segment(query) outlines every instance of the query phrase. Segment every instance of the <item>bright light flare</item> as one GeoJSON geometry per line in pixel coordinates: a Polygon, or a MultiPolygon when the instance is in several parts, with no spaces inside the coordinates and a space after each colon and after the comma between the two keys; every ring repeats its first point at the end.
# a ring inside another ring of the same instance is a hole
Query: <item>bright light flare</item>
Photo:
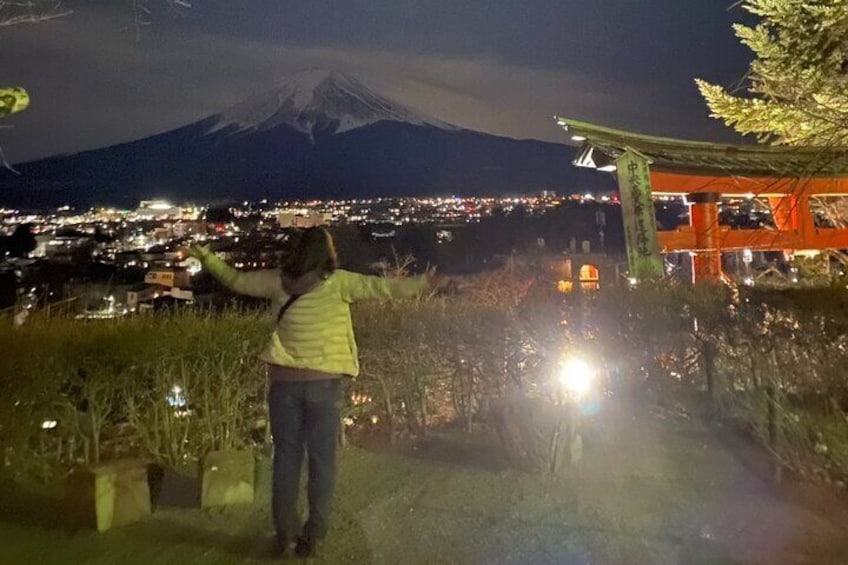
{"type": "Polygon", "coordinates": [[[593,373],[589,365],[583,360],[576,358],[569,358],[561,364],[559,376],[559,381],[564,391],[574,398],[582,398],[587,395],[591,387],[593,378],[593,373]]]}
{"type": "Polygon", "coordinates": [[[179,385],[175,384],[166,396],[166,400],[171,407],[178,409],[182,409],[186,407],[187,403],[183,388],[179,385]]]}

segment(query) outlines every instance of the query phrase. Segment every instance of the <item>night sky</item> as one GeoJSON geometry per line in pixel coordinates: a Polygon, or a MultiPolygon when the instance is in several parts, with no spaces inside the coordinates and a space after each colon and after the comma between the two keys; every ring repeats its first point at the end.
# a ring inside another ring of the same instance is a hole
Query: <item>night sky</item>
{"type": "Polygon", "coordinates": [[[751,54],[734,37],[730,25],[746,16],[728,0],[389,0],[351,0],[331,2],[316,0],[194,0],[191,8],[170,7],[162,0],[149,0],[150,25],[135,27],[130,2],[66,2],[76,12],[60,22],[7,29],[0,33],[0,86],[26,86],[32,97],[30,110],[2,121],[0,143],[9,161],[14,162],[128,141],[192,122],[267,89],[289,73],[312,67],[341,69],[381,93],[447,122],[495,134],[565,142],[565,134],[552,123],[555,114],[648,133],[724,141],[738,140],[732,132],[709,117],[692,79],[699,76],[724,85],[735,85],[745,73],[751,54]]]}

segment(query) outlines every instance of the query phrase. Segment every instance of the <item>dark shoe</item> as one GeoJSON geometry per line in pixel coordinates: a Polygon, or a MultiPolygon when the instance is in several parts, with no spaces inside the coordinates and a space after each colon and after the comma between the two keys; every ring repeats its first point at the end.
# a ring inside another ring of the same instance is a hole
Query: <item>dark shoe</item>
{"type": "Polygon", "coordinates": [[[308,558],[313,557],[317,554],[318,544],[318,540],[315,538],[307,536],[302,536],[297,539],[295,550],[295,556],[302,558],[308,558]]]}
{"type": "Polygon", "coordinates": [[[287,540],[282,540],[275,536],[267,542],[265,549],[262,553],[262,558],[266,560],[278,560],[290,558],[294,556],[294,542],[287,540]]]}

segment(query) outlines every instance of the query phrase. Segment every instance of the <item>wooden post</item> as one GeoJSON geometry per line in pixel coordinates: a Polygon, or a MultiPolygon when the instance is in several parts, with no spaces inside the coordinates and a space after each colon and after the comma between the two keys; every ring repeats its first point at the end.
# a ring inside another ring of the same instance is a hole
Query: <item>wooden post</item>
{"type": "Polygon", "coordinates": [[[803,242],[808,242],[813,238],[817,231],[808,196],[802,193],[797,199],[797,216],[798,228],[803,242]]]}
{"type": "Polygon", "coordinates": [[[781,415],[779,410],[778,397],[778,389],[776,384],[774,371],[780,366],[776,352],[773,348],[768,355],[771,362],[770,373],[765,384],[765,390],[767,402],[767,427],[769,447],[772,452],[772,480],[774,485],[779,485],[782,480],[782,465],[779,458],[779,453],[781,437],[781,415]]]}
{"type": "Polygon", "coordinates": [[[785,196],[773,197],[768,198],[770,209],[777,229],[782,231],[787,230],[796,230],[799,226],[799,214],[798,199],[793,193],[785,196]]]}
{"type": "MultiPolygon", "coordinates": [[[[777,231],[790,231],[799,230],[800,225],[799,218],[799,200],[797,196],[793,194],[789,194],[785,196],[773,197],[768,198],[769,205],[777,231]]],[[[795,249],[785,249],[784,253],[792,253],[795,249]]]]}
{"type": "Polygon", "coordinates": [[[779,485],[782,480],[782,465],[779,459],[778,454],[780,439],[780,416],[778,410],[776,387],[770,379],[765,388],[767,403],[767,423],[769,447],[772,452],[772,480],[774,485],[779,485]]]}
{"type": "Polygon", "coordinates": [[[703,360],[707,386],[713,416],[717,415],[721,399],[721,388],[716,371],[716,360],[717,354],[715,344],[708,340],[703,342],[702,349],[702,356],[703,360]]]}
{"type": "Polygon", "coordinates": [[[720,283],[722,274],[721,267],[720,231],[718,213],[718,202],[720,197],[719,193],[696,193],[688,196],[691,203],[690,216],[690,223],[695,234],[697,248],[693,260],[693,282],[701,282],[720,283]]]}

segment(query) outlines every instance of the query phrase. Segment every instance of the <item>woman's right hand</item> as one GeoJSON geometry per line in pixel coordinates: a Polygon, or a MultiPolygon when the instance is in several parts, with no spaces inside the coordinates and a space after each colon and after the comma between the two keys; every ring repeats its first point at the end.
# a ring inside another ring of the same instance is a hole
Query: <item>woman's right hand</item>
{"type": "Polygon", "coordinates": [[[194,245],[196,246],[191,246],[186,249],[186,254],[190,257],[195,258],[199,260],[203,260],[207,256],[212,253],[210,249],[209,245],[194,245]]]}

